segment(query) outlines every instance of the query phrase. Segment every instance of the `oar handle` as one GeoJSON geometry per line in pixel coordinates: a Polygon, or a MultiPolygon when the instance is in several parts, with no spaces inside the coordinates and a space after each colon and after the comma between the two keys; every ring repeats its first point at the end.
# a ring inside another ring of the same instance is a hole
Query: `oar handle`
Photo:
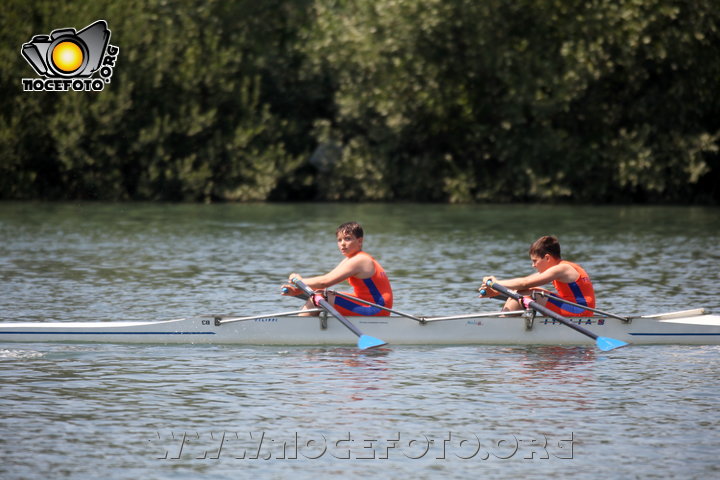
{"type": "MultiPolygon", "coordinates": [[[[519,301],[522,303],[522,296],[516,292],[512,291],[501,285],[489,279],[486,283],[488,287],[509,297],[519,301]]],[[[483,295],[487,295],[487,289],[481,289],[480,292],[483,295]]]]}
{"type": "Polygon", "coordinates": [[[363,333],[352,323],[349,321],[341,314],[328,302],[320,294],[316,294],[311,288],[300,279],[296,277],[292,279],[292,283],[298,287],[310,297],[316,305],[322,308],[335,317],[357,336],[359,337],[363,337],[363,333]]]}
{"type": "MultiPolygon", "coordinates": [[[[509,298],[508,297],[502,294],[498,294],[487,298],[495,299],[493,300],[505,301],[509,298]]],[[[488,291],[486,289],[482,288],[479,291],[481,297],[486,297],[484,296],[488,295],[488,291]]]]}
{"type": "MultiPolygon", "coordinates": [[[[304,300],[306,300],[310,297],[304,292],[302,293],[294,296],[297,298],[300,298],[304,300]]],[[[287,295],[290,293],[290,289],[286,288],[288,287],[284,287],[280,290],[283,295],[287,295]]]]}

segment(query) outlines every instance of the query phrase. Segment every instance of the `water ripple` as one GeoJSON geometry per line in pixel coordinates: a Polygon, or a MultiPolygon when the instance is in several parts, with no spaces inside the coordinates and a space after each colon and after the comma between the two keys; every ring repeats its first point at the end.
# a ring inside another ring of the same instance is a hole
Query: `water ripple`
{"type": "MultiPolygon", "coordinates": [[[[342,347],[300,347],[13,344],[0,348],[0,446],[4,453],[0,474],[3,479],[50,478],[95,479],[101,471],[112,478],[234,478],[239,474],[269,478],[366,478],[369,474],[398,477],[482,477],[667,478],[680,471],[682,478],[711,478],[718,473],[720,347],[636,346],[604,354],[590,347],[508,346],[389,347],[368,353],[342,347]]],[[[569,258],[579,260],[594,277],[603,307],[623,313],[652,313],[694,306],[720,308],[719,217],[716,209],[681,208],[374,205],[96,205],[0,203],[1,312],[4,320],[74,320],[165,319],[200,313],[256,313],[292,309],[297,303],[278,295],[278,288],[289,272],[320,273],[339,261],[332,236],[335,225],[353,217],[365,224],[367,249],[380,258],[393,280],[398,309],[423,314],[447,314],[494,310],[499,304],[476,299],[474,290],[483,274],[512,275],[530,272],[526,248],[539,234],[558,233],[569,258]],[[307,210],[323,211],[308,220],[307,210]]]]}

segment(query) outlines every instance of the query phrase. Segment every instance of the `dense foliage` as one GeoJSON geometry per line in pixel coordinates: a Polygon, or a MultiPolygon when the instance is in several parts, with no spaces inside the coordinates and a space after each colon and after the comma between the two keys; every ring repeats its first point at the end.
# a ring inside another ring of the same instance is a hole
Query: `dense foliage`
{"type": "Polygon", "coordinates": [[[465,202],[482,201],[681,202],[718,203],[720,199],[720,10],[714,0],[243,0],[22,1],[7,0],[0,21],[0,198],[225,201],[274,200],[407,200],[465,202]],[[23,92],[21,78],[38,77],[19,52],[32,37],[65,27],[82,28],[99,19],[106,19],[112,32],[111,44],[121,48],[112,80],[102,92],[23,92]]]}

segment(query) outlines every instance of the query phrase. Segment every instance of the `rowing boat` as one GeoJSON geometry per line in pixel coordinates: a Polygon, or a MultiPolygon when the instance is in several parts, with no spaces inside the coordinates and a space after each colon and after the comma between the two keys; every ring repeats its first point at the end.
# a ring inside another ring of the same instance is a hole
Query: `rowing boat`
{"type": "MultiPolygon", "coordinates": [[[[314,317],[298,316],[296,311],[262,316],[237,317],[225,316],[200,316],[161,321],[55,322],[0,322],[0,342],[65,342],[187,344],[300,345],[347,345],[355,343],[354,335],[334,318],[323,314],[314,317]]],[[[593,340],[548,317],[523,315],[501,317],[495,312],[441,317],[411,318],[400,316],[374,317],[348,317],[363,331],[395,345],[407,344],[414,345],[483,344],[508,345],[576,345],[591,344],[593,340]]],[[[571,319],[575,323],[598,335],[615,338],[633,344],[692,344],[701,345],[720,344],[720,316],[711,314],[702,308],[661,314],[630,317],[624,320],[599,316],[571,319]]]]}

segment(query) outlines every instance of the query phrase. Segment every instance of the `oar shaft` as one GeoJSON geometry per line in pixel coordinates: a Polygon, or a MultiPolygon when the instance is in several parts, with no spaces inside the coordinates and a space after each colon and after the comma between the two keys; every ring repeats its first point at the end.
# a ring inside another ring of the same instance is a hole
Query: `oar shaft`
{"type": "Polygon", "coordinates": [[[614,318],[628,322],[630,318],[621,316],[611,313],[607,312],[580,304],[572,302],[542,290],[536,290],[536,294],[538,294],[544,297],[551,298],[562,302],[567,304],[581,308],[610,317],[614,318]]]}
{"type": "Polygon", "coordinates": [[[340,292],[329,290],[328,292],[340,297],[359,302],[369,306],[375,307],[389,312],[415,320],[423,323],[424,319],[411,314],[404,313],[363,299],[350,295],[345,294],[340,292]]]}
{"type": "MultiPolygon", "coordinates": [[[[467,314],[455,315],[451,316],[433,317],[426,317],[424,320],[425,323],[445,321],[467,319],[491,317],[497,317],[500,315],[496,312],[482,312],[484,313],[467,314]]],[[[503,311],[501,315],[520,315],[524,313],[524,310],[519,310],[515,311],[503,311]]]]}
{"type": "MultiPolygon", "coordinates": [[[[595,340],[598,338],[598,335],[568,320],[562,316],[556,313],[544,306],[532,300],[526,303],[530,307],[546,316],[550,317],[579,332],[595,340]]],[[[508,289],[502,285],[495,283],[488,283],[489,287],[518,301],[524,303],[522,295],[508,289]]]]}
{"type": "Polygon", "coordinates": [[[560,322],[593,339],[596,340],[599,336],[593,332],[584,328],[557,314],[548,308],[534,301],[530,301],[528,304],[529,306],[544,315],[559,321],[560,322]]]}
{"type": "Polygon", "coordinates": [[[333,307],[330,303],[323,299],[317,299],[318,304],[322,307],[326,309],[329,313],[335,317],[356,335],[356,336],[361,337],[363,334],[354,324],[349,321],[333,307]]]}
{"type": "Polygon", "coordinates": [[[324,309],[338,320],[358,337],[358,347],[362,350],[379,347],[387,344],[383,340],[364,334],[351,322],[341,314],[328,302],[321,295],[317,295],[312,289],[299,278],[295,277],[291,282],[312,298],[314,303],[324,309]]]}
{"type": "Polygon", "coordinates": [[[272,318],[276,317],[297,315],[302,313],[317,312],[321,312],[322,309],[308,309],[304,310],[299,310],[284,312],[275,313],[271,314],[250,316],[240,317],[229,317],[215,316],[215,325],[218,326],[224,324],[253,320],[265,318],[272,318]]]}
{"type": "MultiPolygon", "coordinates": [[[[341,314],[328,302],[321,298],[315,299],[319,306],[323,308],[335,317],[356,335],[360,338],[363,334],[356,326],[350,322],[341,314]]],[[[300,279],[294,278],[292,281],[295,285],[311,297],[315,295],[312,289],[300,279]]]]}

